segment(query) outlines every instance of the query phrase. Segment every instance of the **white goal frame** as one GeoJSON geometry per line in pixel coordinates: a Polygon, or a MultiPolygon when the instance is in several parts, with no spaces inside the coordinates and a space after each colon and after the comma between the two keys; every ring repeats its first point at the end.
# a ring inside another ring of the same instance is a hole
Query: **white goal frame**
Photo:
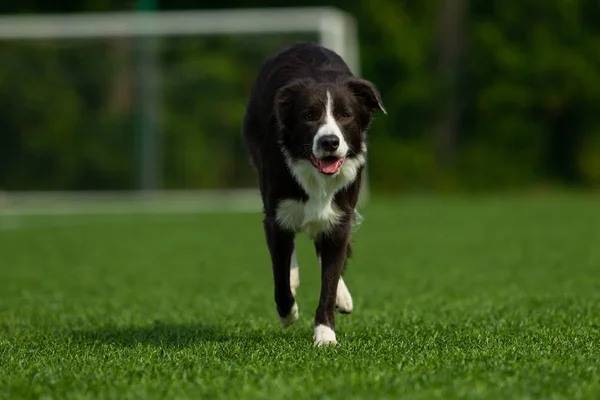
{"type": "MultiPolygon", "coordinates": [[[[338,9],[329,7],[287,7],[283,8],[173,11],[87,13],[56,15],[18,15],[0,16],[0,41],[43,39],[69,39],[102,38],[125,36],[150,38],[154,37],[216,35],[311,33],[318,35],[320,44],[337,52],[346,62],[355,75],[360,76],[359,48],[356,23],[352,16],[338,9]]],[[[92,209],[97,212],[114,210],[101,205],[118,204],[118,210],[129,209],[138,210],[140,200],[148,202],[147,210],[155,208],[169,209],[169,204],[177,209],[178,197],[185,198],[186,210],[235,211],[260,210],[260,199],[256,190],[236,189],[224,191],[206,190],[161,190],[157,178],[160,161],[160,135],[151,121],[145,121],[142,125],[142,144],[138,190],[119,192],[89,192],[82,195],[68,192],[30,192],[24,193],[0,192],[0,213],[27,212],[41,212],[50,205],[53,212],[85,212],[92,209]],[[197,203],[196,207],[189,206],[197,203]]],[[[152,92],[159,74],[151,66],[144,66],[145,79],[142,83],[150,93],[149,98],[156,98],[160,95],[152,92]]],[[[369,192],[367,176],[365,172],[360,199],[361,204],[365,203],[369,192]]],[[[145,104],[146,115],[151,115],[157,104],[145,104]]],[[[152,53],[153,46],[146,46],[144,51],[152,53]]],[[[145,60],[152,65],[152,54],[145,60]]]]}

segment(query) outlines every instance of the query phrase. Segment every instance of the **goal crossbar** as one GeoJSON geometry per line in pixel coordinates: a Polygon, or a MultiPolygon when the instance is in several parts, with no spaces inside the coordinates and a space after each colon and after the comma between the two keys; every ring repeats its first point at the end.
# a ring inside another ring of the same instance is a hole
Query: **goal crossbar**
{"type": "Polygon", "coordinates": [[[341,10],[329,7],[290,7],[286,8],[213,10],[137,12],[82,13],[57,15],[7,16],[0,16],[0,40],[61,38],[65,39],[114,37],[127,36],[171,36],[281,33],[318,33],[322,44],[340,53],[355,74],[360,74],[356,50],[350,49],[356,45],[356,30],[354,18],[341,10]]]}
{"type": "Polygon", "coordinates": [[[324,7],[315,8],[251,9],[142,12],[137,13],[131,12],[81,13],[57,15],[0,16],[0,38],[4,39],[47,38],[75,38],[156,35],[164,36],[171,35],[229,34],[279,32],[315,32],[320,31],[324,20],[328,22],[347,19],[348,15],[336,9],[324,7]]]}

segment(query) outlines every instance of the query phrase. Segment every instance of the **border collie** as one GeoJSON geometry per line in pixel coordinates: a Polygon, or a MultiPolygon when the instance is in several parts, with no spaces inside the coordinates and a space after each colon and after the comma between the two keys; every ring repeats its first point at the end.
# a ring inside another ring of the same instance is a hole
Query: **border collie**
{"type": "Polygon", "coordinates": [[[264,61],[254,82],[243,123],[243,135],[246,148],[257,171],[264,211],[264,229],[272,263],[276,309],[284,329],[298,320],[298,308],[295,297],[299,282],[298,264],[295,247],[295,234],[303,232],[314,241],[321,268],[321,294],[314,321],[314,345],[337,344],[335,332],[335,311],[350,313],[353,307],[352,298],[342,278],[347,259],[351,254],[351,230],[357,221],[356,207],[367,150],[366,133],[376,109],[385,112],[379,93],[372,83],[354,76],[342,58],[333,51],[312,43],[297,43],[280,48],[264,61]]]}

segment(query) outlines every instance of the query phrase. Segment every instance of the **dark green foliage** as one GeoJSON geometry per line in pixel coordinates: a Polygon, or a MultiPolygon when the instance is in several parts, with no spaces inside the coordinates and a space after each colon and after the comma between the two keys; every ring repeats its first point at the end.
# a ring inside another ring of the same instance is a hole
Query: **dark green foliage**
{"type": "Polygon", "coordinates": [[[91,189],[108,186],[117,189],[124,189],[131,186],[133,135],[127,134],[133,130],[132,112],[128,105],[126,72],[130,62],[127,50],[103,41],[64,41],[0,42],[0,187],[8,189],[91,189]]]}
{"type": "Polygon", "coordinates": [[[311,346],[311,319],[317,303],[320,273],[312,245],[304,238],[298,238],[301,284],[298,290],[300,313],[299,325],[281,332],[272,297],[272,278],[259,213],[242,215],[135,215],[0,217],[0,398],[124,398],[363,399],[597,399],[600,395],[600,268],[600,215],[597,211],[597,198],[546,199],[487,198],[464,200],[422,198],[376,200],[362,212],[366,218],[355,240],[355,256],[345,276],[356,303],[355,314],[338,317],[339,348],[318,350],[311,346]]]}
{"type": "Polygon", "coordinates": [[[589,7],[593,2],[564,1],[546,2],[529,0],[521,2],[474,2],[469,28],[470,50],[465,75],[469,78],[468,90],[470,99],[465,114],[471,129],[465,132],[466,153],[462,161],[464,167],[472,170],[483,166],[476,159],[482,154],[488,154],[490,170],[498,170],[497,181],[527,183],[546,179],[571,184],[598,184],[597,171],[589,162],[590,152],[600,157],[600,150],[595,143],[600,132],[600,114],[594,111],[600,103],[600,53],[596,50],[600,40],[600,25],[593,23],[600,15],[599,6],[589,7]]]}
{"type": "MultiPolygon", "coordinates": [[[[329,2],[357,17],[360,33],[362,75],[378,85],[390,115],[377,117],[371,135],[371,181],[376,191],[494,189],[548,185],[600,187],[600,6],[593,0],[527,0],[521,1],[469,0],[468,16],[463,26],[463,55],[459,62],[459,125],[456,142],[457,156],[451,163],[439,164],[438,133],[448,88],[438,67],[440,54],[439,1],[356,0],[329,2]]],[[[130,188],[135,186],[134,116],[135,106],[131,40],[100,42],[0,43],[0,189],[87,189],[130,188]]],[[[251,186],[255,184],[241,145],[239,127],[248,90],[262,58],[280,43],[313,37],[266,36],[161,40],[163,111],[160,118],[164,140],[163,185],[168,188],[205,188],[251,186]]],[[[61,12],[131,9],[136,5],[105,1],[46,3],[35,0],[2,4],[0,12],[61,12]]],[[[230,0],[221,2],[176,0],[159,4],[161,9],[282,6],[278,2],[230,0]]],[[[297,1],[294,6],[317,5],[315,1],[297,1]]]]}

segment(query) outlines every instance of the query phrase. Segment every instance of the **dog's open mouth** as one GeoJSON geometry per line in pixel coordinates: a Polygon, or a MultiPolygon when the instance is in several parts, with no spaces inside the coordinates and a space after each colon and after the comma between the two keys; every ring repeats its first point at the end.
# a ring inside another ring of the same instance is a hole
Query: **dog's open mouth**
{"type": "Polygon", "coordinates": [[[344,158],[333,156],[327,156],[320,159],[316,158],[312,153],[310,157],[312,164],[322,173],[327,175],[331,175],[337,173],[340,169],[344,161],[344,158]]]}

